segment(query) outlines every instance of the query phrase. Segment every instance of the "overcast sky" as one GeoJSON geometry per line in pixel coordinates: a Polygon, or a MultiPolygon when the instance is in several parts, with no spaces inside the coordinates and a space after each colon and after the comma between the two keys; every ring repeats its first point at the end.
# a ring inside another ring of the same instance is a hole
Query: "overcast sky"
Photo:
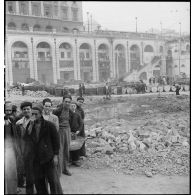
{"type": "Polygon", "coordinates": [[[160,22],[162,22],[162,28],[175,29],[178,33],[180,28],[179,22],[181,22],[181,32],[190,32],[190,2],[125,2],[109,1],[111,2],[97,1],[83,1],[83,17],[84,21],[87,21],[87,11],[92,14],[92,18],[96,20],[104,29],[106,28],[110,30],[129,31],[135,31],[136,27],[135,17],[137,17],[137,24],[138,32],[140,31],[144,32],[151,28],[160,29],[160,22]]]}

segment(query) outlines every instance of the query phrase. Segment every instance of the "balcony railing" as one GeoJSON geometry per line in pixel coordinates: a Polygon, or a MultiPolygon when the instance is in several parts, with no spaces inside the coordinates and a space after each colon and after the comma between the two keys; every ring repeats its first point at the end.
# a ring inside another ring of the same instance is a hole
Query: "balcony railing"
{"type": "Polygon", "coordinates": [[[29,58],[15,57],[13,57],[12,60],[15,61],[29,61],[29,58]]]}
{"type": "Polygon", "coordinates": [[[52,57],[39,57],[38,56],[37,61],[51,61],[52,59],[52,57]]]}

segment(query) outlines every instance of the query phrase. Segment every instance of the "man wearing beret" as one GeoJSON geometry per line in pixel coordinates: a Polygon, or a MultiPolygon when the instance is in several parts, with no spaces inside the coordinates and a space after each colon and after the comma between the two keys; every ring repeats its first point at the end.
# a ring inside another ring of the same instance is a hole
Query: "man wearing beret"
{"type": "Polygon", "coordinates": [[[34,180],[37,193],[38,194],[48,194],[47,181],[48,181],[50,188],[50,193],[53,194],[63,194],[62,189],[57,171],[56,166],[57,168],[58,162],[58,157],[60,145],[58,132],[55,126],[52,122],[48,121],[43,118],[42,113],[43,108],[41,105],[37,104],[38,105],[33,105],[32,110],[32,119],[33,123],[31,131],[30,131],[25,135],[25,139],[27,139],[31,142],[34,153],[33,157],[33,162],[34,180]]]}
{"type": "Polygon", "coordinates": [[[31,124],[30,120],[32,112],[32,103],[30,102],[22,102],[20,108],[21,108],[23,117],[19,120],[16,123],[16,131],[18,139],[17,144],[18,142],[19,151],[17,155],[17,159],[18,179],[18,187],[24,187],[24,177],[26,177],[26,194],[33,194],[34,192],[34,188],[33,173],[32,168],[31,151],[29,147],[27,146],[29,145],[27,141],[27,140],[24,139],[26,132],[30,130],[31,128],[31,124]]]}

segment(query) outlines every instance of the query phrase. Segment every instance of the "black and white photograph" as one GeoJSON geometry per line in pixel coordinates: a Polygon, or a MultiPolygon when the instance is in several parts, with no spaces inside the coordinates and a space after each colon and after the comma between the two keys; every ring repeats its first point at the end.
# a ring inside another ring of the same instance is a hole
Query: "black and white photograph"
{"type": "Polygon", "coordinates": [[[4,65],[4,97],[3,103],[4,109],[4,136],[2,130],[2,146],[4,161],[1,159],[4,169],[3,177],[4,194],[191,194],[191,1],[4,1],[4,49],[2,58],[4,65]]]}

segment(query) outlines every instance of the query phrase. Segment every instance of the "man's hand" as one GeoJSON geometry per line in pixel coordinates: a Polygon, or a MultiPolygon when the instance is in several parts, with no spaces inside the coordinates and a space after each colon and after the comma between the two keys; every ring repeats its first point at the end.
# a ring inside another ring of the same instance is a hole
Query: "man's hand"
{"type": "Polygon", "coordinates": [[[80,131],[76,131],[76,135],[78,135],[80,131]]]}
{"type": "Polygon", "coordinates": [[[58,156],[56,155],[54,155],[54,160],[53,158],[54,162],[54,165],[57,166],[58,164],[58,156]]]}

